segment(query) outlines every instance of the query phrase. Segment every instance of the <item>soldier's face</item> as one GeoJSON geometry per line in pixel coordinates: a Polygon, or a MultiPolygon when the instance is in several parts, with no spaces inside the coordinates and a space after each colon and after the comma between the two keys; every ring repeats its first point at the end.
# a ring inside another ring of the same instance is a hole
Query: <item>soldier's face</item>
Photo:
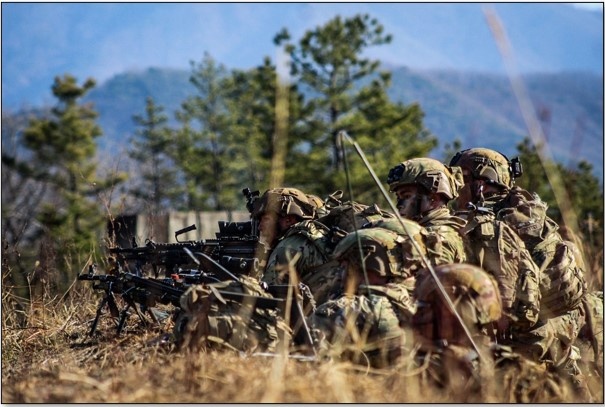
{"type": "Polygon", "coordinates": [[[418,199],[418,192],[416,186],[409,185],[405,185],[400,187],[395,191],[397,198],[397,208],[401,216],[408,219],[415,219],[418,215],[419,210],[418,199]]]}
{"type": "Polygon", "coordinates": [[[284,233],[287,230],[293,225],[299,222],[296,216],[291,215],[287,215],[285,216],[280,216],[278,220],[278,231],[280,235],[284,233]]]}

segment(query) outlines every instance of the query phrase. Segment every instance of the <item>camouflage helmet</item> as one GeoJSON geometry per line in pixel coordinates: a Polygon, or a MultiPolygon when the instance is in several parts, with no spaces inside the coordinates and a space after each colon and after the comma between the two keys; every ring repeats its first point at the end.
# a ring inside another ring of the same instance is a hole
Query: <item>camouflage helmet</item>
{"type": "Polygon", "coordinates": [[[295,188],[278,188],[267,190],[261,197],[256,200],[251,214],[252,218],[259,218],[268,211],[273,212],[281,216],[294,215],[306,220],[315,218],[316,214],[316,206],[305,193],[295,188]]]}
{"type": "Polygon", "coordinates": [[[493,184],[506,188],[512,188],[515,179],[522,175],[522,167],[518,158],[515,158],[511,161],[503,154],[494,150],[483,148],[471,148],[459,152],[454,156],[450,162],[450,166],[456,165],[471,172],[472,176],[477,179],[484,179],[493,184]]]}
{"type": "MultiPolygon", "coordinates": [[[[488,273],[479,267],[470,264],[460,263],[453,263],[436,266],[434,270],[445,290],[456,307],[457,311],[468,328],[476,330],[500,319],[502,312],[502,304],[497,283],[488,273]]],[[[415,291],[417,296],[418,306],[417,313],[414,317],[414,323],[418,332],[423,336],[431,340],[444,339],[455,342],[462,337],[458,321],[452,314],[438,289],[434,280],[427,270],[423,270],[417,276],[415,291]],[[438,321],[438,327],[433,326],[438,321]]]]}
{"type": "Polygon", "coordinates": [[[449,167],[434,159],[430,158],[415,158],[403,162],[392,168],[389,172],[387,179],[390,189],[393,193],[398,187],[405,185],[420,185],[428,191],[445,195],[450,200],[458,197],[458,190],[463,186],[463,179],[461,169],[457,167],[449,167]]]}
{"type": "MultiPolygon", "coordinates": [[[[422,256],[425,252],[420,255],[409,243],[409,239],[391,230],[377,227],[363,229],[347,234],[334,249],[333,258],[340,260],[348,260],[361,265],[359,247],[360,243],[364,259],[364,263],[367,270],[371,270],[382,276],[396,276],[407,278],[421,267],[422,256]]],[[[421,250],[424,250],[424,246],[420,245],[421,250]]]]}
{"type": "Polygon", "coordinates": [[[400,218],[400,220],[394,217],[392,217],[370,222],[363,227],[366,228],[372,228],[376,227],[390,230],[397,233],[397,234],[406,236],[409,234],[420,243],[423,244],[423,236],[425,236],[425,229],[415,221],[405,218],[400,218]]]}
{"type": "Polygon", "coordinates": [[[307,194],[307,197],[310,203],[315,206],[315,211],[318,217],[326,215],[328,212],[325,201],[320,198],[319,196],[311,194],[307,194]]]}

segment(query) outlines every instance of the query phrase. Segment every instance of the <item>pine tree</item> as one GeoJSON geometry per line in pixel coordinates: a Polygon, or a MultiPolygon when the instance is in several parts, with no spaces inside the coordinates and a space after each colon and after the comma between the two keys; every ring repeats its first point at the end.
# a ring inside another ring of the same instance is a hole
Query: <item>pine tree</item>
{"type": "Polygon", "coordinates": [[[231,203],[225,201],[225,186],[233,183],[233,175],[228,168],[228,151],[230,146],[227,134],[232,120],[227,109],[225,98],[225,82],[228,72],[224,65],[218,64],[207,52],[199,64],[192,63],[192,72],[190,80],[197,91],[197,95],[186,98],[176,116],[182,127],[175,132],[176,147],[173,158],[182,171],[186,184],[187,208],[191,210],[219,210],[230,209],[231,203]]]}
{"type": "MultiPolygon", "coordinates": [[[[275,142],[277,131],[276,99],[277,95],[278,77],[276,68],[271,62],[269,58],[265,58],[263,64],[247,71],[233,71],[229,80],[227,100],[229,110],[234,119],[230,134],[232,145],[230,157],[232,172],[239,174],[234,181],[240,183],[233,187],[239,192],[242,186],[254,189],[264,190],[270,187],[272,158],[276,155],[275,142]]],[[[298,134],[300,127],[296,125],[301,120],[302,96],[299,92],[296,85],[281,84],[285,89],[284,95],[287,99],[287,110],[285,123],[286,131],[291,135],[287,139],[285,149],[286,173],[290,167],[293,153],[292,147],[302,135],[298,134]]],[[[287,183],[291,186],[297,186],[297,180],[290,178],[287,183]]],[[[241,193],[237,199],[241,202],[241,193]]]]}
{"type": "Polygon", "coordinates": [[[147,207],[154,214],[174,208],[179,208],[180,189],[177,183],[177,171],[173,162],[171,149],[173,141],[172,135],[167,127],[168,118],[163,112],[163,107],[156,105],[152,97],[148,97],[146,101],[145,115],[136,115],[132,118],[139,127],[131,141],[130,156],[137,164],[137,174],[138,184],[132,187],[130,192],[134,195],[139,203],[138,210],[147,207]]]}
{"type": "Polygon", "coordinates": [[[276,75],[275,68],[267,58],[262,65],[247,71],[235,70],[226,78],[225,85],[226,92],[225,97],[226,106],[233,119],[229,130],[225,135],[231,145],[228,152],[229,169],[236,176],[231,179],[232,183],[226,185],[226,189],[233,191],[232,201],[236,206],[243,207],[244,201],[240,190],[247,187],[254,189],[266,189],[269,183],[270,161],[273,154],[272,136],[275,130],[275,91],[276,75]]]}
{"type": "MultiPolygon", "coordinates": [[[[367,148],[374,159],[370,163],[377,166],[376,173],[386,179],[389,166],[412,156],[425,155],[436,145],[436,141],[422,125],[423,113],[418,105],[408,106],[392,103],[385,92],[390,85],[391,73],[379,71],[379,62],[362,57],[369,47],[385,44],[391,42],[391,35],[384,33],[384,27],[376,20],[364,14],[343,20],[339,15],[323,25],[305,33],[297,45],[290,41],[290,35],[286,29],[277,34],[273,42],[282,46],[291,59],[291,75],[298,81],[301,92],[310,97],[305,103],[306,115],[299,126],[297,144],[291,147],[294,152],[289,179],[295,179],[308,187],[309,192],[317,191],[323,194],[327,191],[344,188],[343,181],[344,156],[338,138],[339,130],[347,130],[363,149],[367,148]]],[[[352,168],[352,179],[359,180],[368,176],[366,169],[352,168]]],[[[367,194],[367,182],[354,185],[357,196],[367,194]]]]}
{"type": "Polygon", "coordinates": [[[102,180],[96,177],[96,164],[94,159],[96,151],[96,140],[102,133],[95,121],[97,114],[91,106],[79,104],[79,100],[96,85],[94,79],[87,79],[81,87],[73,76],[66,74],[63,78],[56,76],[52,89],[53,94],[58,100],[49,117],[31,119],[23,134],[23,144],[31,154],[29,161],[19,163],[16,167],[27,178],[35,179],[48,189],[44,202],[37,211],[36,218],[40,226],[41,240],[39,247],[39,269],[62,288],[69,284],[91,256],[95,257],[100,246],[104,223],[102,208],[97,195],[121,180],[119,175],[102,180]]]}

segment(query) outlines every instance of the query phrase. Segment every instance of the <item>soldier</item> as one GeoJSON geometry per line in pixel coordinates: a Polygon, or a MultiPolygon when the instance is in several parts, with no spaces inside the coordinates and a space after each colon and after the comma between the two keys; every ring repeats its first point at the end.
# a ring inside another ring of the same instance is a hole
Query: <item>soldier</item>
{"type": "Polygon", "coordinates": [[[268,190],[256,201],[251,215],[253,219],[259,222],[260,241],[266,245],[270,253],[261,275],[257,277],[262,281],[270,285],[294,283],[302,282],[311,290],[316,302],[322,302],[326,299],[328,280],[332,270],[330,266],[321,267],[328,263],[331,251],[328,242],[328,228],[316,221],[318,199],[311,198],[301,191],[295,188],[278,188],[268,190]]]}
{"type": "Polygon", "coordinates": [[[501,221],[511,228],[522,240],[539,270],[541,299],[539,306],[539,318],[533,329],[517,333],[514,342],[519,345],[524,345],[518,350],[527,352],[537,360],[545,361],[551,366],[571,373],[573,382],[584,392],[576,360],[579,354],[578,349],[573,345],[580,329],[584,325],[585,311],[582,302],[586,292],[586,287],[581,266],[582,262],[574,256],[575,249],[571,242],[564,241],[557,231],[558,225],[546,215],[547,205],[536,195],[514,186],[514,179],[522,175],[522,168],[518,158],[510,160],[504,155],[496,151],[483,148],[473,148],[458,152],[449,164],[462,167],[465,183],[457,203],[458,209],[479,208],[489,212],[496,222],[501,221]]]}
{"type": "Polygon", "coordinates": [[[418,362],[422,366],[426,357],[432,358],[431,366],[436,368],[431,376],[437,378],[439,385],[454,387],[467,386],[468,379],[475,378],[474,385],[481,385],[481,378],[486,379],[493,374],[493,361],[491,351],[493,347],[491,325],[501,318],[502,305],[497,284],[491,276],[480,268],[469,264],[458,263],[435,266],[434,272],[445,290],[472,339],[473,343],[461,327],[461,323],[448,306],[443,293],[439,290],[433,277],[425,269],[418,273],[416,284],[417,310],[413,317],[414,335],[420,347],[418,362]]]}
{"type": "Polygon", "coordinates": [[[281,309],[274,299],[255,278],[243,275],[236,281],[225,281],[217,283],[193,285],[180,297],[181,311],[174,326],[174,331],[177,347],[184,350],[197,351],[201,349],[227,349],[247,352],[262,351],[275,352],[279,342],[292,335],[292,331],[285,321],[281,309]],[[228,296],[225,292],[239,294],[235,296],[228,296]]]}
{"type": "Polygon", "coordinates": [[[343,296],[320,305],[309,318],[309,324],[319,336],[323,352],[331,356],[349,359],[359,363],[368,362],[376,367],[390,364],[411,344],[412,336],[409,330],[411,319],[415,311],[415,305],[410,293],[413,288],[413,277],[419,268],[423,267],[422,256],[427,256],[423,243],[422,227],[412,221],[404,220],[412,238],[408,238],[390,230],[376,227],[366,228],[350,233],[340,241],[334,250],[333,257],[345,267],[343,296]],[[411,239],[419,243],[417,249],[411,239]]]}
{"type": "Polygon", "coordinates": [[[390,169],[387,180],[391,191],[397,195],[397,206],[400,216],[416,221],[428,231],[435,242],[436,264],[444,264],[464,262],[466,258],[463,241],[458,232],[465,223],[463,219],[453,216],[447,206],[449,201],[457,197],[459,188],[463,185],[462,173],[458,167],[450,168],[431,158],[414,158],[401,163],[390,169]]]}
{"type": "Polygon", "coordinates": [[[502,312],[502,305],[497,284],[491,276],[483,270],[470,264],[459,263],[436,266],[434,270],[474,342],[474,347],[437,287],[434,278],[424,270],[418,273],[416,286],[417,310],[413,318],[414,334],[420,348],[416,360],[417,365],[428,367],[423,375],[445,388],[455,397],[461,397],[453,402],[487,402],[504,399],[513,402],[530,403],[536,399],[552,401],[548,398],[551,394],[553,403],[559,401],[561,380],[551,372],[547,372],[538,364],[513,351],[510,346],[502,345],[494,341],[491,325],[499,319],[502,312]],[[511,377],[524,378],[511,381],[511,377]]]}

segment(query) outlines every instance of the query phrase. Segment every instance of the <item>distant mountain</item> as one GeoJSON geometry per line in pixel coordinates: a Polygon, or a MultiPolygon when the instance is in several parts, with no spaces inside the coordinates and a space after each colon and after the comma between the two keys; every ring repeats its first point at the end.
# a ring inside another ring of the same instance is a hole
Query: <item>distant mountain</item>
{"type": "Polygon", "coordinates": [[[107,152],[116,151],[127,144],[135,129],[133,115],[143,115],[145,111],[146,97],[151,96],[157,104],[162,106],[169,119],[173,119],[174,112],[187,97],[195,91],[189,81],[190,72],[185,70],[163,69],[150,68],[142,72],[131,72],[117,75],[91,91],[87,96],[86,100],[94,103],[96,110],[99,114],[99,123],[103,129],[105,136],[99,140],[99,145],[102,150],[107,152]]]}
{"type": "MultiPolygon", "coordinates": [[[[426,126],[439,137],[440,147],[456,138],[462,142],[464,148],[482,145],[497,149],[508,155],[516,154],[516,145],[529,134],[508,78],[502,75],[447,71],[421,71],[398,69],[393,72],[393,84],[390,94],[391,98],[406,103],[417,101],[424,109],[426,126]]],[[[593,164],[596,173],[602,178],[603,170],[603,76],[584,73],[554,73],[550,74],[530,74],[522,77],[554,157],[558,162],[574,165],[580,160],[585,160],[593,164]]]]}
{"type": "Polygon", "coordinates": [[[52,102],[50,88],[55,76],[69,73],[81,80],[91,76],[102,83],[123,72],[155,66],[165,68],[188,69],[190,60],[199,61],[205,51],[230,69],[249,69],[260,64],[265,56],[274,57],[277,52],[271,38],[285,26],[297,40],[304,33],[339,15],[344,18],[366,13],[378,20],[393,37],[392,43],[368,49],[368,55],[391,67],[404,66],[419,70],[434,69],[497,73],[504,74],[504,64],[486,20],[485,10],[495,10],[507,34],[518,68],[521,73],[583,71],[600,75],[603,71],[603,11],[581,9],[568,3],[516,2],[507,3],[389,2],[313,2],[189,3],[185,2],[71,3],[2,2],[2,108],[14,110],[27,106],[36,106],[52,102]]]}
{"type": "MultiPolygon", "coordinates": [[[[425,126],[439,138],[439,147],[432,153],[435,158],[442,158],[443,147],[457,138],[464,148],[483,146],[496,149],[509,156],[517,154],[516,146],[529,134],[507,77],[503,75],[449,71],[415,70],[404,68],[392,69],[393,79],[389,94],[392,100],[408,104],[418,102],[425,113],[425,126]]],[[[542,120],[544,131],[556,160],[565,164],[574,164],[583,159],[593,164],[596,177],[603,179],[603,76],[589,73],[526,74],[524,81],[534,105],[542,120]]],[[[174,113],[187,96],[195,93],[187,71],[151,68],[143,72],[134,72],[117,75],[91,91],[87,99],[94,103],[104,135],[99,142],[101,152],[113,156],[126,147],[136,128],[132,116],[144,113],[146,97],[150,96],[163,107],[169,118],[174,119],[174,113]]]]}

